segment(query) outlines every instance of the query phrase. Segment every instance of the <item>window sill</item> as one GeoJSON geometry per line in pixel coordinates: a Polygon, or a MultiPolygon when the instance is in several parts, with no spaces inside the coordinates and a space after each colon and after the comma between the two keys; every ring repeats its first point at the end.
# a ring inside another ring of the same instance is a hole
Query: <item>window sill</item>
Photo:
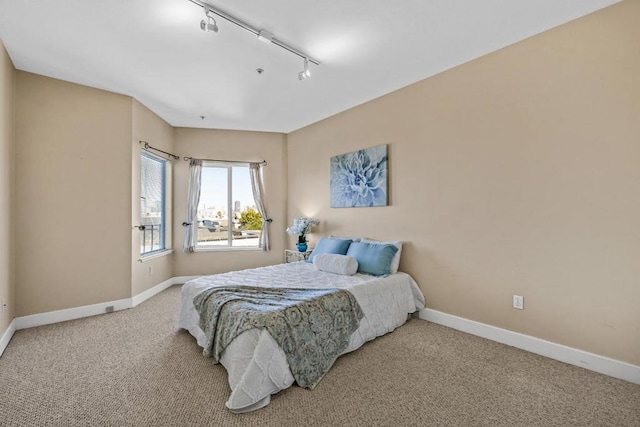
{"type": "Polygon", "coordinates": [[[214,248],[213,247],[209,248],[195,248],[194,252],[224,252],[245,251],[263,251],[262,248],[254,247],[218,247],[214,248]]]}
{"type": "Polygon", "coordinates": [[[138,262],[142,262],[141,263],[172,254],[175,251],[171,250],[164,250],[164,251],[142,256],[138,258],[138,262]]]}

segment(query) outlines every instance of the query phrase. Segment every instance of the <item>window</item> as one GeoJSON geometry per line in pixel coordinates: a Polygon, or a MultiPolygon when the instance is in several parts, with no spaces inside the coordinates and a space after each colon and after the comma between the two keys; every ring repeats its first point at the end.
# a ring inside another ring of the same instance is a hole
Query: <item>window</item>
{"type": "Polygon", "coordinates": [[[142,150],[141,155],[141,198],[140,220],[141,244],[140,251],[141,255],[145,255],[165,250],[166,230],[165,210],[166,200],[166,160],[142,150]]]}
{"type": "Polygon", "coordinates": [[[253,194],[248,164],[230,166],[224,164],[204,162],[202,169],[200,200],[198,206],[197,219],[198,223],[197,232],[197,249],[218,248],[258,248],[262,225],[262,217],[257,209],[253,194]]]}

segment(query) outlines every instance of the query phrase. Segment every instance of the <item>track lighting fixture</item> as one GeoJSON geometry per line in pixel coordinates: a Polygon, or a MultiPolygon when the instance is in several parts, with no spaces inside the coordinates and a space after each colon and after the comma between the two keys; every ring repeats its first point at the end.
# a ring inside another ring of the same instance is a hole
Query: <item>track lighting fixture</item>
{"type": "Polygon", "coordinates": [[[207,32],[218,32],[218,28],[217,24],[215,20],[211,15],[210,13],[211,11],[210,7],[209,7],[205,5],[204,8],[205,15],[207,19],[206,20],[201,20],[200,25],[201,30],[207,32]]]}
{"type": "Polygon", "coordinates": [[[187,0],[203,8],[207,19],[200,22],[200,28],[206,32],[218,32],[218,26],[213,16],[215,15],[255,35],[258,39],[267,43],[272,43],[287,51],[304,59],[304,70],[298,73],[299,80],[303,80],[309,78],[311,74],[308,67],[309,62],[319,66],[321,62],[313,58],[305,53],[298,50],[286,43],[278,39],[271,33],[263,29],[259,29],[224,11],[210,5],[202,0],[187,0]]]}
{"type": "Polygon", "coordinates": [[[311,74],[308,67],[308,60],[305,56],[304,61],[304,70],[298,73],[298,76],[299,80],[303,80],[308,78],[311,77],[311,74]]]}

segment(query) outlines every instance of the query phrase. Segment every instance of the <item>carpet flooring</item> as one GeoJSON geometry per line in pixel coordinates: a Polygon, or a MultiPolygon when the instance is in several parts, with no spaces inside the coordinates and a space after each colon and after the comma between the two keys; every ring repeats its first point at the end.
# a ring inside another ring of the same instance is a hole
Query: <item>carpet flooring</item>
{"type": "Polygon", "coordinates": [[[417,319],[339,359],[314,391],[294,386],[273,396],[270,405],[253,413],[234,415],[224,405],[230,393],[225,369],[203,356],[193,337],[176,327],[181,286],[174,286],[131,310],[17,331],[0,360],[0,426],[390,426],[640,426],[640,386],[612,378],[417,319]]]}

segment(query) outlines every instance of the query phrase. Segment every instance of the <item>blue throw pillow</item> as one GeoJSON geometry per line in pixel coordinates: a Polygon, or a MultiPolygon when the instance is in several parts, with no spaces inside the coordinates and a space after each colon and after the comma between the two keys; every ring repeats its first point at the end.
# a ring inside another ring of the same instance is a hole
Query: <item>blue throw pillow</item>
{"type": "Polygon", "coordinates": [[[377,276],[381,276],[390,274],[391,262],[398,249],[395,245],[389,244],[374,244],[358,242],[353,242],[349,247],[346,255],[353,257],[358,261],[358,272],[377,276]]]}
{"type": "Polygon", "coordinates": [[[337,239],[321,238],[316,245],[309,257],[307,261],[312,263],[315,256],[320,253],[327,253],[345,255],[352,241],[348,239],[337,239]]]}

